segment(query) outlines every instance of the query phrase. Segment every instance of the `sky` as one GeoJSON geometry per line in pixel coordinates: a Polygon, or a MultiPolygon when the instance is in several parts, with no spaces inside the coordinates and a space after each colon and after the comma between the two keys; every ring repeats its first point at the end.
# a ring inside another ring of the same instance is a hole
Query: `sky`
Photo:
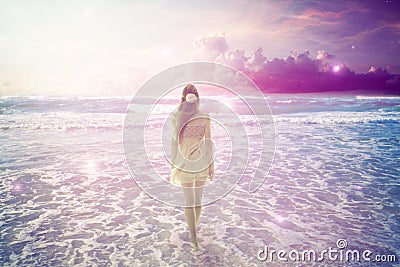
{"type": "Polygon", "coordinates": [[[284,60],[291,56],[297,59],[299,55],[322,61],[327,66],[343,66],[357,73],[364,73],[381,67],[391,73],[400,73],[400,1],[230,1],[130,1],[126,0],[66,1],[49,0],[33,1],[2,1],[0,3],[0,95],[86,95],[123,96],[132,95],[146,79],[171,66],[194,60],[211,60],[255,72],[274,59],[284,60]]]}

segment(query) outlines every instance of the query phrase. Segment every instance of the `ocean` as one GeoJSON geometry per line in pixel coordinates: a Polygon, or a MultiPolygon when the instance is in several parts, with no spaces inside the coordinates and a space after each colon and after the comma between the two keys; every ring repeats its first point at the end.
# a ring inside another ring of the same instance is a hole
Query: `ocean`
{"type": "MultiPolygon", "coordinates": [[[[382,266],[396,266],[400,259],[400,134],[400,97],[331,94],[273,94],[264,96],[273,112],[275,148],[273,161],[264,183],[253,193],[248,193],[249,177],[245,175],[227,195],[204,207],[198,231],[202,252],[197,254],[190,253],[192,247],[182,208],[158,201],[142,191],[131,175],[124,156],[123,137],[125,113],[130,102],[130,98],[114,98],[0,97],[0,104],[0,266],[284,266],[293,265],[328,266],[382,266]],[[370,251],[369,259],[345,260],[346,251],[370,251]],[[305,250],[315,250],[317,260],[295,258],[305,250]],[[269,255],[266,248],[287,253],[269,255]],[[330,249],[338,252],[332,256],[322,252],[330,249]]],[[[217,149],[215,185],[229,157],[229,145],[220,145],[217,149]]],[[[142,166],[144,154],[136,154],[134,173],[145,177],[148,166],[142,166]]],[[[172,99],[161,104],[161,115],[175,108],[179,100],[172,99]]],[[[214,125],[213,137],[217,143],[224,144],[224,135],[214,125]]],[[[158,128],[162,117],[148,122],[150,129],[158,128]]],[[[158,160],[158,167],[167,176],[167,163],[158,160]]],[[[152,157],[162,159],[163,152],[152,149],[152,157]]],[[[247,113],[240,115],[241,120],[251,123],[247,113]]],[[[240,108],[241,103],[231,98],[230,104],[240,108]]],[[[157,135],[150,135],[147,140],[154,142],[157,135]]],[[[143,106],[153,103],[144,99],[143,106]]],[[[253,144],[251,134],[248,143],[253,144]]]]}

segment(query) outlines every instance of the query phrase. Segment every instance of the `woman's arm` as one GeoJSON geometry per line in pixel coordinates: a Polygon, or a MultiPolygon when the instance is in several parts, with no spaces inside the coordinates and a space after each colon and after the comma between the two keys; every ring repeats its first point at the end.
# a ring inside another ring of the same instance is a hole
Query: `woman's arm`
{"type": "Polygon", "coordinates": [[[173,168],[175,165],[176,156],[177,154],[178,144],[176,130],[176,120],[174,115],[172,118],[172,130],[171,147],[171,163],[173,168]]]}
{"type": "Polygon", "coordinates": [[[206,124],[205,133],[207,154],[210,160],[212,161],[210,166],[209,167],[209,174],[210,180],[213,180],[214,176],[214,161],[213,157],[214,155],[213,150],[213,146],[211,138],[211,128],[210,124],[211,121],[209,117],[208,116],[206,120],[206,124]],[[208,142],[207,140],[208,138],[208,142]]]}

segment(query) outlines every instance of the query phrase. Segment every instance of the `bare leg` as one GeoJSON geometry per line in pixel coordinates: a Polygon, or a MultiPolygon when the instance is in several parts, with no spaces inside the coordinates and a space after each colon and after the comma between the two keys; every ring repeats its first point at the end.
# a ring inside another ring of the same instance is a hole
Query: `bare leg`
{"type": "Polygon", "coordinates": [[[204,189],[205,181],[196,181],[195,184],[195,208],[196,218],[195,223],[196,221],[196,227],[197,227],[200,217],[202,210],[202,200],[204,189]]]}
{"type": "Polygon", "coordinates": [[[195,202],[195,198],[194,183],[182,183],[184,197],[185,199],[185,209],[184,209],[186,221],[188,225],[191,238],[194,246],[193,251],[198,251],[199,247],[197,240],[196,227],[196,223],[195,202]]]}

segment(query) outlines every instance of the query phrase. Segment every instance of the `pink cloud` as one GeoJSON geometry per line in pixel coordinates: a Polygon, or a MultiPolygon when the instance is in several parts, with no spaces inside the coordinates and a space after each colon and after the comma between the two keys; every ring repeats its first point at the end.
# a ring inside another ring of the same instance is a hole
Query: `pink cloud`
{"type": "Polygon", "coordinates": [[[311,53],[307,50],[301,53],[292,50],[287,58],[276,58],[269,60],[264,56],[262,47],[255,50],[249,58],[243,50],[226,51],[228,46],[225,38],[220,37],[218,41],[225,45],[216,47],[210,46],[215,56],[217,50],[218,54],[214,61],[229,65],[245,73],[265,92],[278,92],[282,93],[305,92],[339,91],[356,90],[375,91],[379,92],[400,94],[398,80],[398,76],[389,74],[387,71],[380,68],[372,67],[369,73],[365,74],[357,74],[349,69],[342,63],[333,62],[334,55],[325,50],[318,50],[314,57],[311,57],[311,53]]]}
{"type": "Polygon", "coordinates": [[[258,48],[253,54],[245,63],[246,70],[253,71],[259,71],[263,69],[265,62],[266,64],[267,59],[264,55],[263,53],[263,49],[262,48],[258,48]]]}
{"type": "Polygon", "coordinates": [[[234,51],[228,52],[220,55],[216,60],[216,62],[217,62],[229,65],[237,69],[242,71],[245,67],[245,63],[248,59],[245,55],[245,51],[243,50],[236,50],[234,51]]]}
{"type": "Polygon", "coordinates": [[[196,49],[194,57],[195,60],[208,60],[212,61],[222,54],[228,49],[228,45],[224,36],[222,35],[213,35],[211,36],[205,36],[198,39],[194,42],[194,45],[196,49]]]}

